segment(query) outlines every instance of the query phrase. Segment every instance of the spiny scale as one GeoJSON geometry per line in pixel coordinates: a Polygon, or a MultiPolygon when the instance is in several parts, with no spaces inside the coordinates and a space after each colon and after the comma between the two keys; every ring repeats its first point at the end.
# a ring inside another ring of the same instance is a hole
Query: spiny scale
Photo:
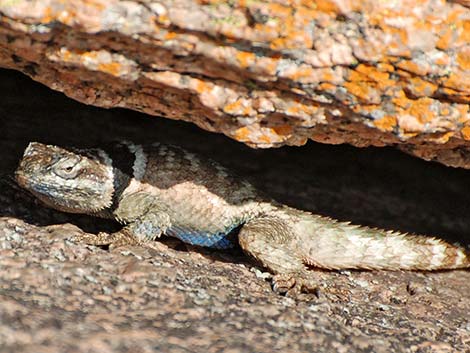
{"type": "Polygon", "coordinates": [[[110,243],[117,245],[153,240],[163,234],[175,237],[192,244],[217,248],[231,248],[237,240],[244,251],[275,274],[275,288],[281,291],[287,290],[286,286],[304,286],[311,265],[327,269],[355,268],[397,270],[401,269],[426,270],[470,268],[469,256],[463,248],[429,237],[408,235],[342,223],[285,206],[262,196],[248,183],[232,175],[222,166],[176,147],[162,144],[143,146],[127,143],[119,144],[106,151],[100,149],[88,150],[67,149],[32,142],[26,149],[15,175],[19,185],[30,191],[49,206],[65,212],[84,213],[117,219],[124,224],[123,230],[113,234],[101,233],[95,237],[84,236],[82,240],[92,244],[110,243]]]}

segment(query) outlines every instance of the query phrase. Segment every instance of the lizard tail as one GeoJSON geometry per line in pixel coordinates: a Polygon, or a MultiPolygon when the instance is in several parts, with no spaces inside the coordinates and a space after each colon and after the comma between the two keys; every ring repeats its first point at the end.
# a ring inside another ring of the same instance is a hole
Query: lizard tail
{"type": "Polygon", "coordinates": [[[298,247],[303,249],[302,253],[304,264],[330,269],[343,269],[347,268],[354,269],[417,270],[436,270],[466,268],[470,268],[470,255],[462,246],[454,245],[432,237],[404,234],[396,232],[357,226],[342,222],[337,222],[324,217],[303,213],[296,225],[298,237],[294,237],[299,241],[298,247]]]}

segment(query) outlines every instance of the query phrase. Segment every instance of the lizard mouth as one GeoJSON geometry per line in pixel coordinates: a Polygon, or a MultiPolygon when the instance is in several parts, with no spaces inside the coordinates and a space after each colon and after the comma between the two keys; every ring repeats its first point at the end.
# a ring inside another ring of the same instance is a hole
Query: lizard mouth
{"type": "Polygon", "coordinates": [[[16,171],[15,174],[15,179],[19,186],[23,187],[24,188],[28,188],[29,184],[28,182],[28,178],[25,177],[24,174],[18,171],[16,171]]]}

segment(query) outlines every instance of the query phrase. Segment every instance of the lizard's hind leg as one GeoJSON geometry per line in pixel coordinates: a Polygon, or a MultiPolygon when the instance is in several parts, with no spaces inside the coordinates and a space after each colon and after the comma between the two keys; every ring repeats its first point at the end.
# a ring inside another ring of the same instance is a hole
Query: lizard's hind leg
{"type": "Polygon", "coordinates": [[[317,290],[317,284],[309,274],[301,255],[291,245],[295,240],[290,228],[284,220],[275,217],[263,216],[251,220],[244,224],[239,233],[239,243],[243,250],[250,256],[256,260],[266,268],[275,274],[273,278],[273,290],[280,293],[304,291],[311,292],[317,290]]]}

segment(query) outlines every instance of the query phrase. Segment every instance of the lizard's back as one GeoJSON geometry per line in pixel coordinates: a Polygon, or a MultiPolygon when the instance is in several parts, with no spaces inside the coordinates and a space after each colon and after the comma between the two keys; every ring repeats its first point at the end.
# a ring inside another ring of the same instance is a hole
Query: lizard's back
{"type": "Polygon", "coordinates": [[[159,143],[146,146],[135,146],[130,148],[135,150],[135,160],[133,168],[134,177],[122,195],[119,207],[114,211],[117,218],[125,221],[132,220],[132,216],[128,216],[121,211],[129,209],[129,204],[135,202],[142,206],[142,199],[135,196],[140,194],[151,196],[158,205],[159,209],[168,214],[171,220],[171,227],[166,230],[167,234],[198,245],[206,245],[214,242],[216,238],[222,239],[240,225],[271,207],[270,203],[264,201],[255,188],[247,182],[233,175],[220,165],[208,159],[202,159],[196,155],[174,146],[159,143]]]}

